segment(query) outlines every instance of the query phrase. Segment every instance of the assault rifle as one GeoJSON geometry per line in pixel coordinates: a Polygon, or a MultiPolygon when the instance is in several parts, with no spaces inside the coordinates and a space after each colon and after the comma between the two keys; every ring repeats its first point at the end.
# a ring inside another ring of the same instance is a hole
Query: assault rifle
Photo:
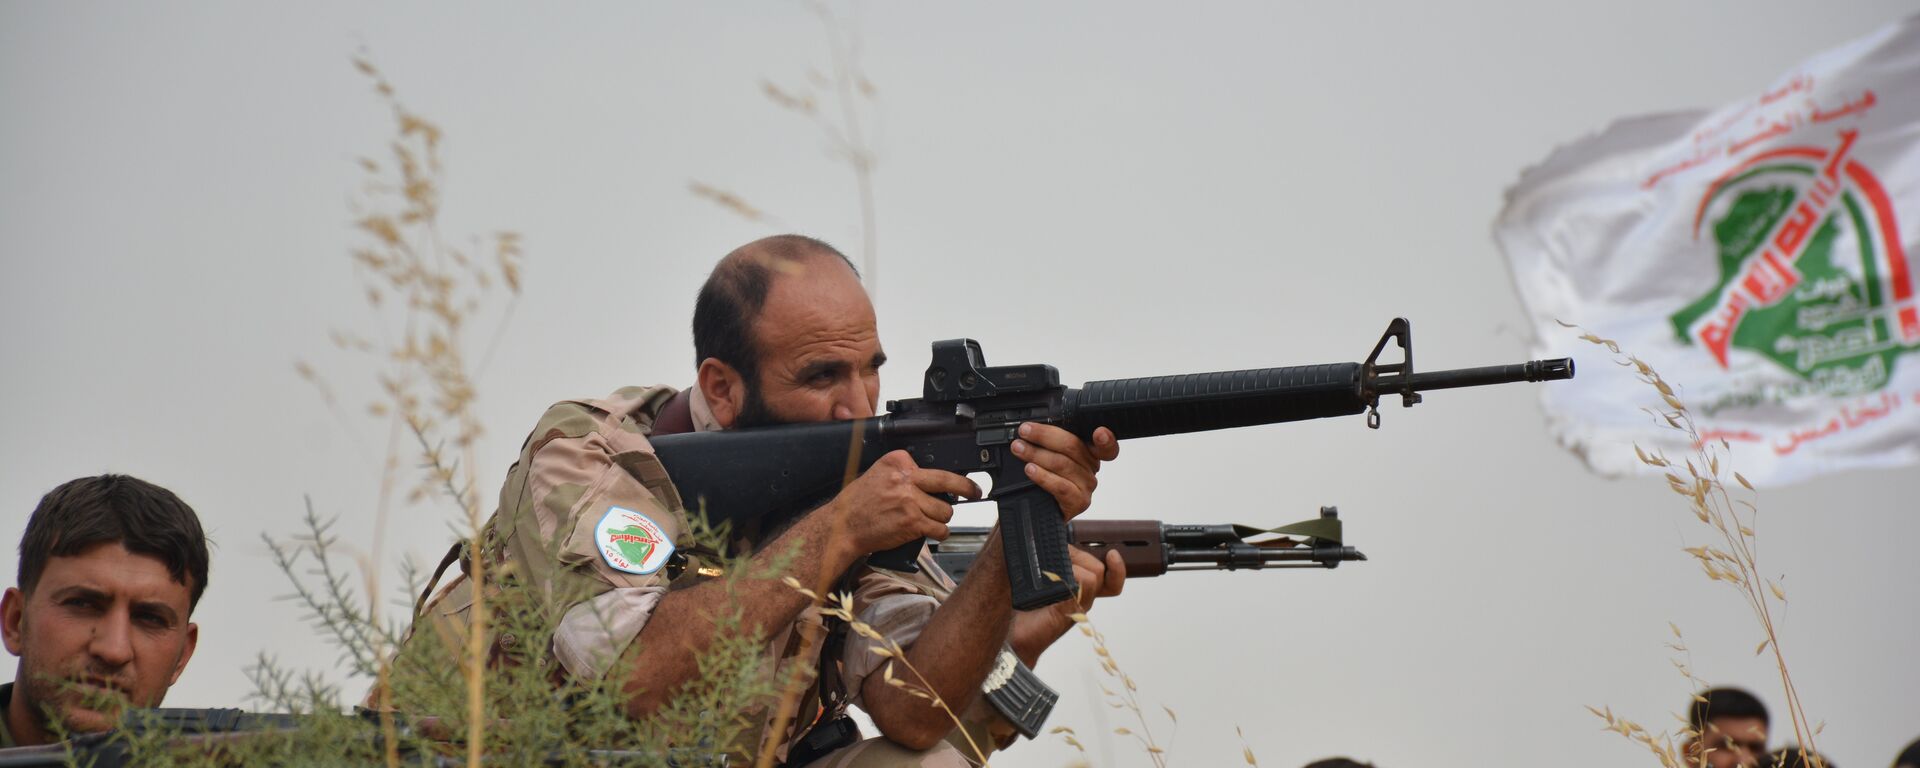
{"type": "MultiPolygon", "coordinates": [[[[1352,546],[1343,546],[1341,524],[1336,507],[1322,507],[1318,518],[1272,529],[1233,524],[1178,524],[1147,520],[1076,519],[1068,524],[1068,537],[1074,546],[1104,559],[1106,551],[1120,551],[1128,579],[1159,576],[1173,571],[1287,568],[1334,568],[1344,561],[1366,561],[1366,556],[1352,546]],[[1274,538],[1249,540],[1267,533],[1274,538]]],[[[985,544],[991,529],[986,527],[950,527],[948,539],[931,545],[935,562],[955,580],[962,580],[985,544]]]]}
{"type": "MultiPolygon", "coordinates": [[[[1334,568],[1342,562],[1368,559],[1354,547],[1342,545],[1342,528],[1336,507],[1321,507],[1320,517],[1272,529],[1230,524],[1173,524],[1147,520],[1097,520],[1080,518],[1068,523],[1068,536],[1073,545],[1103,559],[1108,551],[1120,552],[1128,579],[1157,576],[1173,571],[1319,567],[1334,568]]],[[[1003,663],[1009,668],[1000,685],[985,691],[987,701],[1029,738],[1036,738],[1059,695],[1008,652],[1003,663]]],[[[961,580],[974,565],[992,530],[987,527],[950,527],[948,539],[930,545],[935,562],[955,580],[961,580]]]]}
{"type": "MultiPolygon", "coordinates": [[[[1023,463],[1009,449],[1021,422],[1056,424],[1086,440],[1101,426],[1126,439],[1367,413],[1368,427],[1379,428],[1379,398],[1397,393],[1406,407],[1421,401],[1423,391],[1524,381],[1566,380],[1575,374],[1572,359],[1562,358],[1499,366],[1415,373],[1408,320],[1395,318],[1365,361],[1089,382],[1077,390],[1060,385],[1058,370],[1045,364],[987,367],[980,345],[969,338],[934,342],[921,398],[888,402],[886,415],[859,420],[658,436],[650,441],[685,504],[714,524],[729,523],[733,530],[765,531],[830,499],[848,482],[890,450],[905,449],[921,467],[990,475],[1014,607],[1028,610],[1065,599],[1076,592],[1067,550],[1067,528],[1053,497],[1025,477],[1023,463]],[[1391,340],[1402,350],[1400,363],[1382,363],[1378,358],[1391,340]]],[[[870,565],[912,572],[921,540],[869,556],[870,565]]]]}

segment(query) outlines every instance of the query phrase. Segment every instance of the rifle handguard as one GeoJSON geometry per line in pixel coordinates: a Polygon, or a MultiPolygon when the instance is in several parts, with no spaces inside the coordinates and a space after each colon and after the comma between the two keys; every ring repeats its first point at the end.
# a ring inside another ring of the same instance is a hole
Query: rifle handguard
{"type": "Polygon", "coordinates": [[[1073,544],[1105,562],[1107,551],[1118,551],[1121,555],[1128,579],[1163,575],[1168,569],[1167,545],[1163,535],[1163,524],[1156,520],[1089,520],[1082,518],[1071,525],[1073,544]]]}

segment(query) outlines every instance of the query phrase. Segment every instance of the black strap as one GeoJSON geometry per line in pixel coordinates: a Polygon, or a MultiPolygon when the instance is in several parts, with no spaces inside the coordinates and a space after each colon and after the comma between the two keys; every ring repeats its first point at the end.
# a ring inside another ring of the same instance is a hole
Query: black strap
{"type": "Polygon", "coordinates": [[[836,751],[859,742],[862,737],[858,727],[849,716],[841,716],[816,723],[789,752],[787,759],[780,764],[781,768],[798,768],[809,764],[836,751]]]}
{"type": "Polygon", "coordinates": [[[418,617],[423,611],[427,602],[442,576],[453,563],[461,560],[462,541],[456,541],[450,548],[427,582],[416,602],[413,616],[418,617]]]}
{"type": "MultiPolygon", "coordinates": [[[[861,737],[858,727],[847,714],[850,699],[840,667],[850,627],[846,621],[832,615],[822,618],[826,634],[821,646],[819,672],[817,682],[820,710],[781,766],[803,766],[834,751],[858,742],[861,737]]],[[[864,564],[861,564],[842,575],[833,588],[834,593],[851,591],[864,564]]]]}
{"type": "MultiPolygon", "coordinates": [[[[823,642],[820,658],[820,695],[823,711],[817,722],[823,722],[844,716],[852,695],[846,690],[845,681],[840,672],[840,665],[844,655],[847,636],[850,631],[849,624],[837,617],[829,616],[824,618],[826,636],[823,642]]],[[[840,577],[833,589],[834,593],[851,592],[857,580],[856,575],[863,569],[857,566],[840,577]]]]}

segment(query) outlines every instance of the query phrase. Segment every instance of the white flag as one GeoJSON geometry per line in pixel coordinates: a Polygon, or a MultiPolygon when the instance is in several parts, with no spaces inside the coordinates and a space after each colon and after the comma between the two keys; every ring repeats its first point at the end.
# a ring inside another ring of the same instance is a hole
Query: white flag
{"type": "MultiPolygon", "coordinates": [[[[1510,264],[1518,290],[1542,345],[1564,352],[1569,334],[1556,320],[1585,326],[1656,368],[1689,406],[1705,440],[1729,442],[1735,467],[1755,483],[1787,484],[1829,471],[1909,465],[1920,459],[1920,306],[1915,297],[1920,236],[1920,15],[1813,58],[1751,98],[1715,110],[1629,118],[1559,150],[1521,175],[1495,225],[1495,235],[1510,264]]],[[[1664,447],[1672,456],[1692,447],[1670,430],[1657,429],[1640,405],[1659,404],[1658,395],[1630,375],[1590,365],[1572,382],[1541,389],[1555,436],[1601,473],[1619,474],[1641,467],[1627,443],[1664,447]]]]}

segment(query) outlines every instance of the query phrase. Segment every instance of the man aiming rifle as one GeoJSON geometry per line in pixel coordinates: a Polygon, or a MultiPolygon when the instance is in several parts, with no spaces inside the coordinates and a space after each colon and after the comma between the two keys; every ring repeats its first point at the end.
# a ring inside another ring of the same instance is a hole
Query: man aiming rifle
{"type": "MultiPolygon", "coordinates": [[[[716,631],[715,616],[737,607],[746,631],[769,638],[769,657],[820,671],[791,720],[769,707],[762,744],[787,765],[965,765],[961,751],[943,741],[955,727],[945,713],[884,682],[867,638],[847,638],[837,658],[823,657],[819,645],[795,641],[810,600],[776,579],[743,581],[731,592],[701,581],[687,516],[698,500],[678,493],[648,447],[648,436],[871,417],[878,410],[879,368],[885,362],[870,301],[846,258],[819,240],[784,235],[750,243],[723,258],[701,290],[694,318],[698,384],[681,392],[668,387],[627,388],[605,399],[559,402],[541,418],[503,486],[500,505],[486,527],[480,554],[524,587],[577,589],[588,597],[567,610],[547,650],[565,674],[595,679],[622,669],[628,716],[647,718],[698,674],[697,656],[716,631]],[[842,715],[849,704],[865,708],[885,737],[861,742],[842,715]]],[[[1071,578],[1087,586],[1076,600],[1033,611],[1014,611],[996,537],[983,544],[990,556],[958,585],[942,577],[930,559],[920,574],[880,570],[860,565],[867,554],[946,535],[953,497],[979,498],[983,491],[959,473],[919,467],[904,451],[884,454],[825,502],[796,518],[746,531],[760,563],[785,562],[784,573],[806,584],[829,583],[844,572],[857,617],[902,646],[932,691],[968,721],[984,749],[1010,742],[1015,728],[978,701],[982,683],[1007,648],[1028,665],[1072,626],[1070,614],[1088,609],[1096,596],[1118,594],[1125,574],[1118,557],[1073,556],[1071,578]]],[[[1024,425],[1009,448],[1025,466],[1024,475],[1070,519],[1088,509],[1101,463],[1117,456],[1118,441],[1104,429],[1082,438],[1054,425],[1024,425]]],[[[462,626],[470,583],[455,577],[416,618],[415,639],[423,621],[462,626]]]]}
{"type": "MultiPolygon", "coordinates": [[[[1100,463],[1117,457],[1119,439],[1367,413],[1369,426],[1379,426],[1379,397],[1398,393],[1411,406],[1424,390],[1572,377],[1570,359],[1427,373],[1414,372],[1409,324],[1395,319],[1366,361],[1094,382],[1068,389],[1050,365],[987,366],[978,343],[963,339],[936,343],[921,398],[892,402],[877,416],[881,351],[871,305],[846,258],[817,240],[785,235],[751,243],[725,258],[702,289],[694,315],[698,384],[685,392],[666,387],[623,389],[605,400],[558,403],[536,426],[503,488],[500,506],[486,528],[480,554],[531,587],[584,586],[586,597],[568,608],[548,650],[566,674],[597,679],[620,668],[628,715],[641,719],[660,709],[695,672],[724,602],[740,610],[747,632],[771,638],[770,659],[819,671],[805,699],[766,714],[764,748],[788,765],[964,765],[961,753],[940,741],[954,730],[952,718],[878,676],[883,642],[898,644],[931,693],[963,715],[970,744],[1005,745],[1016,730],[1033,736],[1052,698],[1035,680],[994,675],[994,690],[978,696],[989,672],[1032,664],[1096,598],[1119,593],[1127,570],[1121,548],[1107,547],[1102,558],[1072,544],[1068,523],[1088,508],[1100,463]],[[834,583],[852,596],[854,617],[883,638],[849,637],[819,645],[792,640],[807,621],[807,598],[775,580],[751,580],[729,593],[699,579],[688,523],[691,514],[730,524],[761,566],[784,562],[784,574],[809,585],[834,583]],[[983,494],[963,473],[992,474],[1000,524],[982,535],[964,581],[954,585],[922,544],[948,537],[953,501],[983,494]],[[842,714],[850,704],[868,710],[884,737],[861,742],[842,714]],[[1379,360],[1391,341],[1403,354],[1398,364],[1379,360]]],[[[1234,564],[1305,559],[1327,566],[1360,554],[1340,544],[1336,519],[1289,532],[1309,537],[1305,555],[1277,552],[1295,543],[1227,541],[1206,530],[1156,529],[1164,540],[1206,544],[1206,553],[1181,546],[1181,555],[1234,564]]],[[[460,623],[466,585],[457,579],[415,621],[460,623]]]]}

